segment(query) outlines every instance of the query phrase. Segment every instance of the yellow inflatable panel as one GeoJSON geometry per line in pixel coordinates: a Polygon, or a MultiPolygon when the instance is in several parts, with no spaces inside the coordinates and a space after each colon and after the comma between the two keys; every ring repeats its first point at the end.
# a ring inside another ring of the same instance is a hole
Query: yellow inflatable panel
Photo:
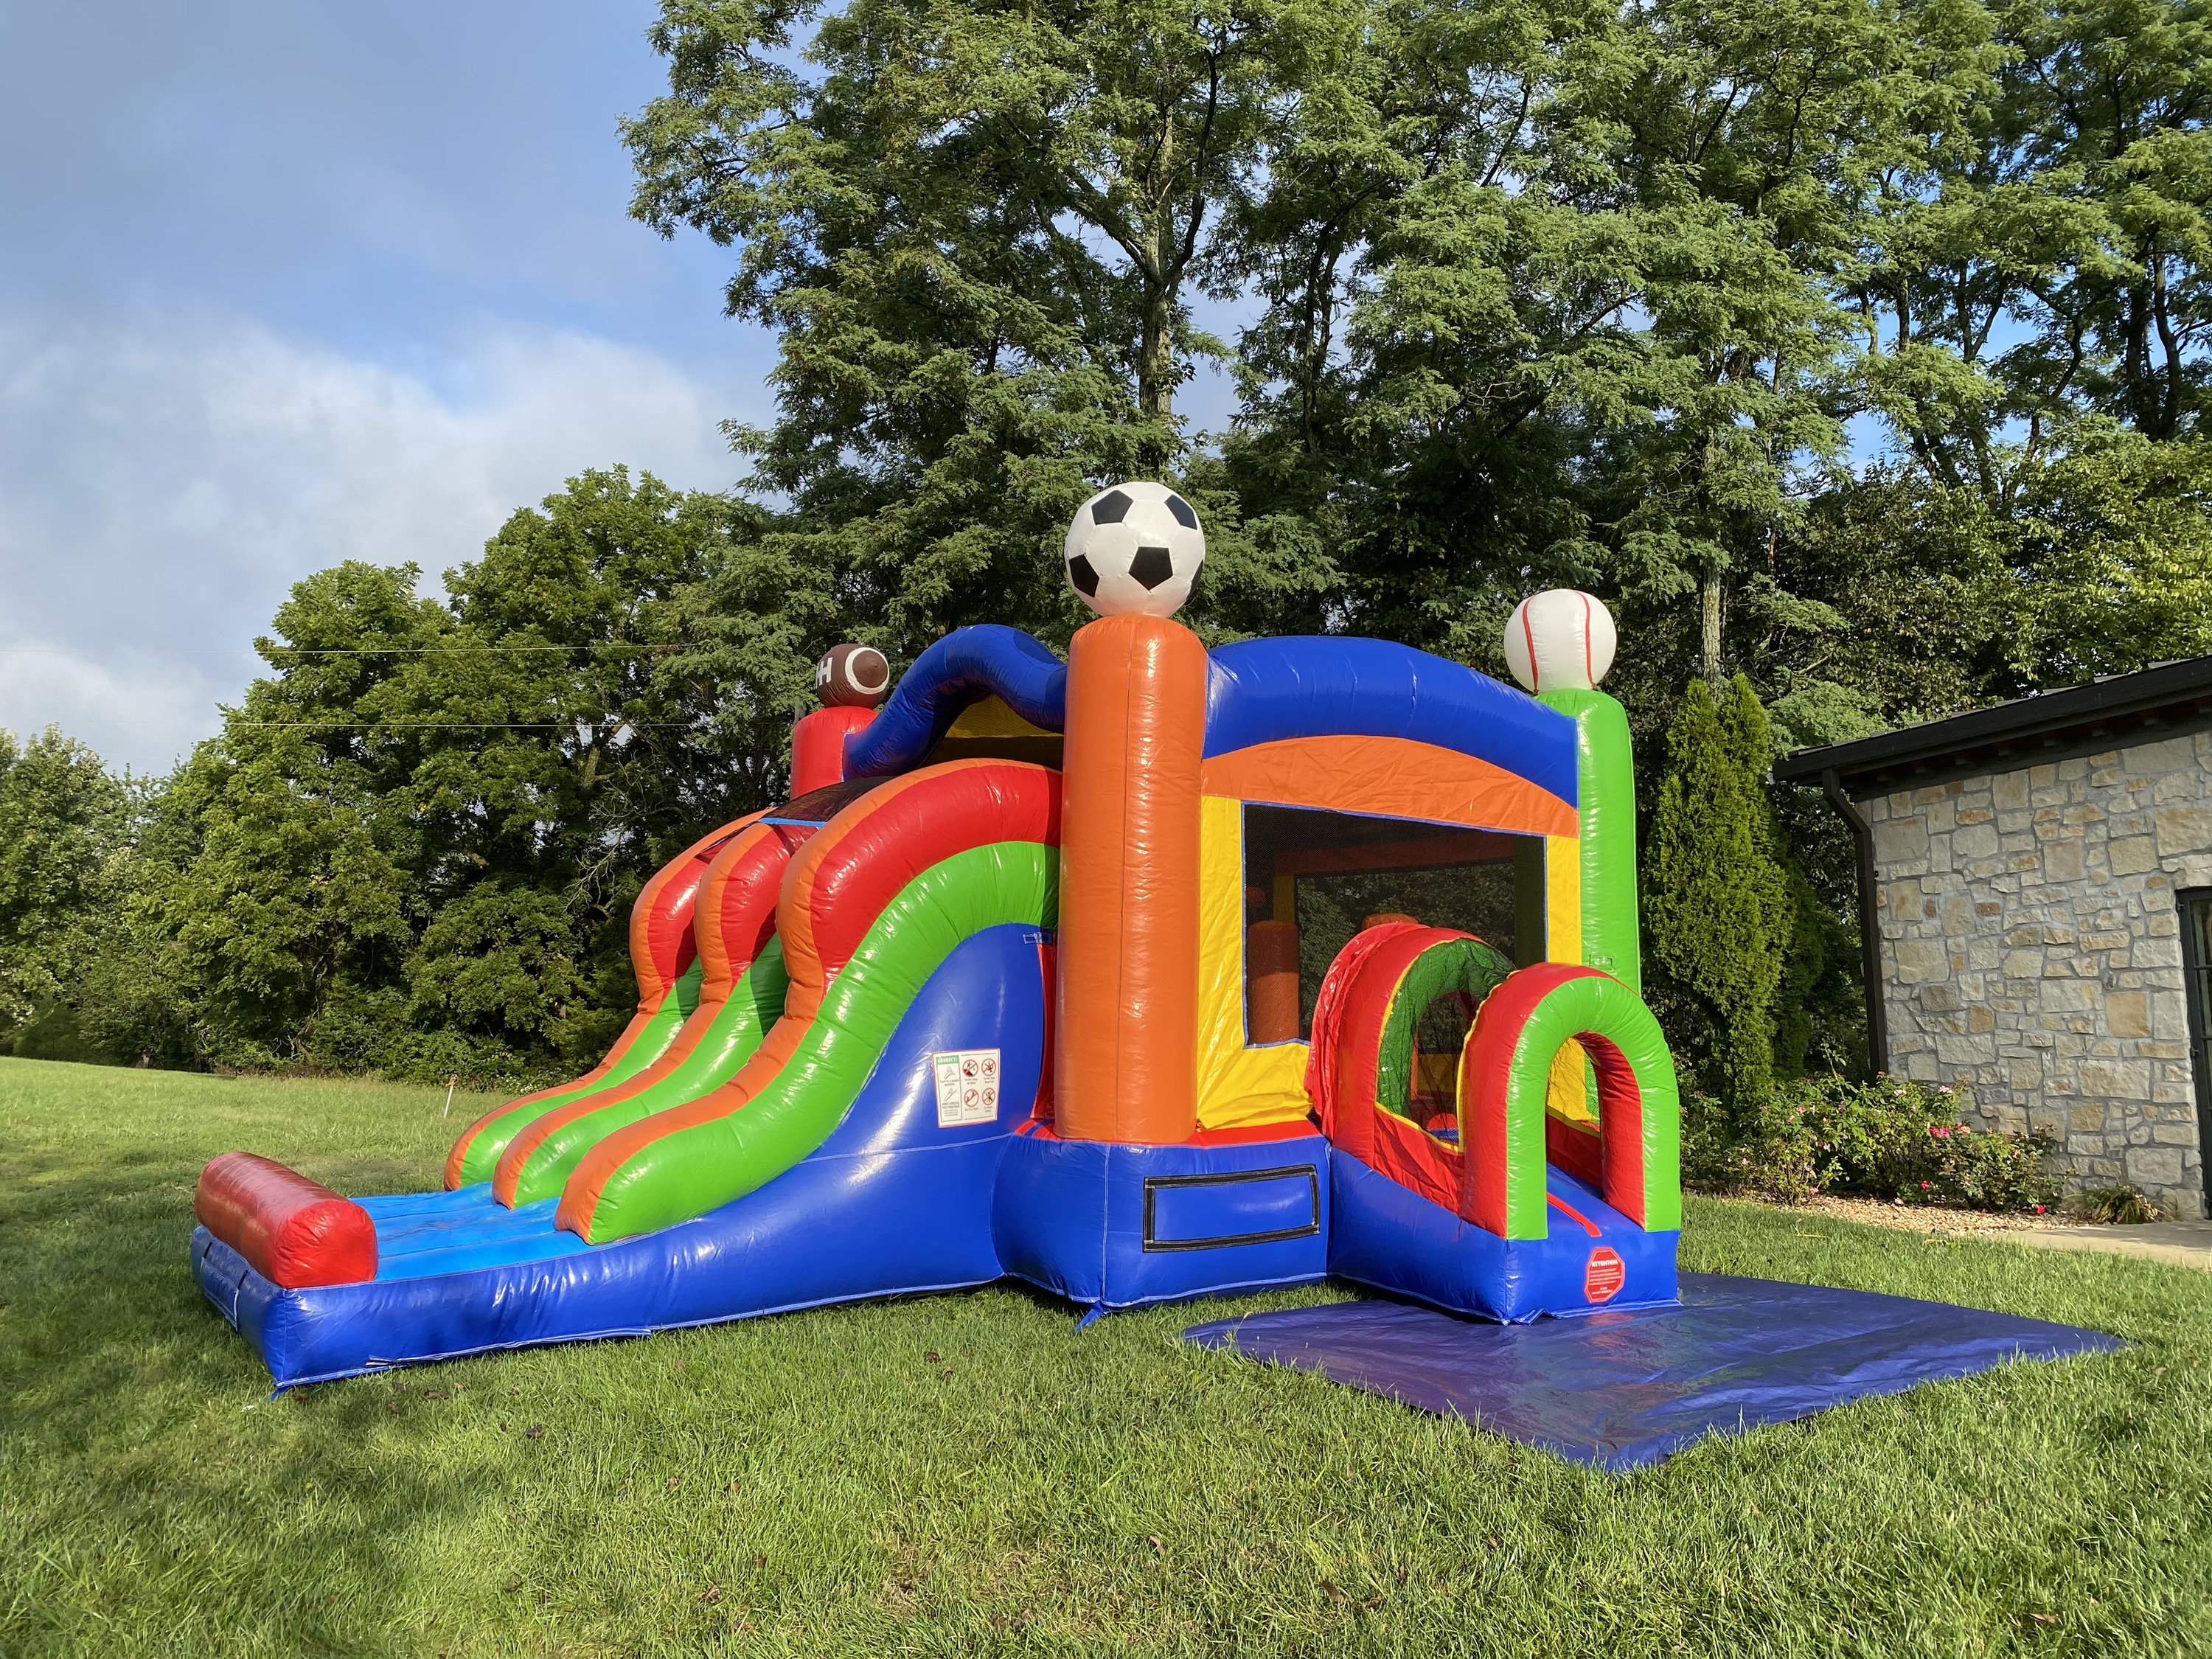
{"type": "Polygon", "coordinates": [[[1291,1121],[1308,1115],[1311,1103],[1304,1082],[1310,1046],[1301,1040],[1250,1048],[1246,1044],[1243,803],[1233,799],[1208,796],[1200,801],[1200,980],[1198,1012],[1198,1126],[1204,1130],[1291,1121]]]}

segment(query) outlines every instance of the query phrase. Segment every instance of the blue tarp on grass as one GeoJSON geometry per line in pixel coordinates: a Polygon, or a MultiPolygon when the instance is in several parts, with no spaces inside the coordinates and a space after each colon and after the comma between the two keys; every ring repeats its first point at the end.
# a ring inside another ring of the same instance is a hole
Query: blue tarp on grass
{"type": "Polygon", "coordinates": [[[1977,1373],[2014,1358],[2041,1361],[2122,1348],[2122,1340],[2097,1331],[1947,1304],[1828,1287],[1683,1273],[1680,1306],[1496,1326],[1396,1302],[1364,1300],[1255,1315],[1190,1328],[1186,1340],[1305,1370],[1438,1414],[1462,1416],[1485,1430],[1618,1472],[1658,1463],[1705,1436],[1796,1419],[1836,1405],[1977,1373]]]}

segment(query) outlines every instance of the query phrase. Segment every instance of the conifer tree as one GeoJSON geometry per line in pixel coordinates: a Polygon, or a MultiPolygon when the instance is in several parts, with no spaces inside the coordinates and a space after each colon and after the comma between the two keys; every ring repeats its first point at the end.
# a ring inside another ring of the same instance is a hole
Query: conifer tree
{"type": "Polygon", "coordinates": [[[1803,1077],[1816,1030],[1812,1000],[1832,957],[1828,933],[1820,898],[1777,824],[1776,854],[1785,883],[1789,915],[1775,1022],[1774,1060],[1777,1077],[1785,1082],[1803,1077]]]}
{"type": "Polygon", "coordinates": [[[1736,676],[1719,711],[1747,792],[1754,830],[1778,878],[1779,907],[1770,942],[1781,958],[1771,1015],[1773,1075],[1783,1081],[1802,1078],[1813,1036],[1813,1018],[1808,1005],[1825,967],[1828,953],[1818,898],[1792,850],[1765,781],[1775,751],[1771,722],[1745,676],[1736,676]]]}
{"type": "Polygon", "coordinates": [[[1786,878],[1778,860],[1771,812],[1761,782],[1771,743],[1765,716],[1747,679],[1739,674],[1717,702],[1703,679],[1686,689],[1668,738],[1668,763],[1655,811],[1645,869],[1644,907],[1652,959],[1668,980],[1676,1044],[1685,1050],[1703,1088],[1735,1109],[1752,1105],[1769,1095],[1773,1082],[1776,1000],[1793,921],[1786,878]]]}

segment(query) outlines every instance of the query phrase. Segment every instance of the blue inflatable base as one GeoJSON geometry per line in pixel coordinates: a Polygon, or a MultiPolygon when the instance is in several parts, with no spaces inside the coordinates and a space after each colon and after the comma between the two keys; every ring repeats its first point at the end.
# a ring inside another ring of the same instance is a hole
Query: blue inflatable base
{"type": "Polygon", "coordinates": [[[1331,1158],[1334,1217],[1328,1261],[1329,1274],[1455,1312],[1514,1324],[1545,1317],[1674,1304],[1678,1231],[1646,1231],[1605,1202],[1594,1189],[1555,1167],[1547,1166],[1547,1237],[1509,1240],[1484,1231],[1338,1149],[1331,1158]]]}
{"type": "Polygon", "coordinates": [[[1329,1144],[1317,1133],[1228,1144],[1155,1146],[1059,1140],[1032,1127],[1011,1139],[1000,1167],[993,1211],[997,1249],[1008,1273],[1093,1310],[1120,1310],[1206,1294],[1235,1293],[1319,1280],[1328,1272],[1331,1189],[1329,1144]]]}
{"type": "Polygon", "coordinates": [[[194,1231],[191,1261],[201,1291],[262,1355],[279,1388],[503,1348],[647,1333],[878,1296],[973,1286],[1001,1276],[992,1231],[992,1199],[1002,1152],[1031,1109],[1042,1067],[1045,986],[1037,929],[1005,924],[975,934],[954,951],[910,1006],[850,1112],[815,1152],[757,1191],[673,1227],[593,1247],[552,1225],[553,1200],[506,1211],[482,1183],[454,1191],[362,1200],[379,1231],[380,1272],[370,1282],[289,1290],[276,1285],[204,1227],[194,1231]],[[994,1121],[945,1126],[936,1105],[933,1053],[998,1049],[1002,1079],[1000,1115],[994,1121]]]}
{"type": "MultiPolygon", "coordinates": [[[[204,1226],[194,1231],[191,1259],[201,1291],[259,1352],[279,1389],[510,1347],[633,1335],[878,1297],[975,1287],[1012,1274],[1096,1310],[1314,1281],[1326,1273],[1328,1144],[1318,1135],[1227,1146],[1134,1146],[1064,1142],[986,1125],[953,1145],[912,1145],[932,1124],[920,1087],[905,1088],[866,1136],[850,1121],[819,1152],[757,1193],[678,1226],[595,1248],[551,1226],[550,1200],[507,1212],[485,1187],[361,1200],[376,1218],[382,1258],[374,1281],[292,1291],[274,1285],[204,1226]]],[[[1034,1077],[1035,1052],[1009,1053],[1009,1073],[1034,1077]]]]}
{"type": "Polygon", "coordinates": [[[1683,1273],[1679,1306],[1508,1325],[1478,1323],[1399,1302],[1366,1300],[1255,1315],[1188,1328],[1186,1340],[1263,1361],[1292,1366],[1610,1471],[1656,1465],[1706,1437],[1797,1419],[1857,1399],[1896,1394],[1922,1383],[1968,1376],[2013,1359],[2046,1361],[2125,1346],[2105,1333],[1996,1313],[1856,1291],[1683,1273]]]}
{"type": "Polygon", "coordinates": [[[860,1299],[976,1286],[1012,1273],[1096,1310],[1318,1279],[1328,1268],[1328,1144],[1310,1131],[1261,1142],[1151,1147],[1058,1141],[1030,1120],[1043,1064],[1045,985],[1037,930],[1008,924],[983,931],[958,946],[910,1006],[851,1110],[815,1152],[757,1190],[678,1226],[594,1247],[555,1227],[551,1199],[507,1211],[482,1183],[454,1191],[362,1199],[379,1233],[379,1273],[369,1282],[293,1290],[275,1285],[204,1227],[194,1231],[191,1261],[202,1292],[260,1353],[279,1388],[500,1349],[648,1333],[860,1299]],[[933,1054],[994,1048],[1001,1057],[1001,1109],[995,1121],[948,1126],[939,1119],[933,1054]]]}

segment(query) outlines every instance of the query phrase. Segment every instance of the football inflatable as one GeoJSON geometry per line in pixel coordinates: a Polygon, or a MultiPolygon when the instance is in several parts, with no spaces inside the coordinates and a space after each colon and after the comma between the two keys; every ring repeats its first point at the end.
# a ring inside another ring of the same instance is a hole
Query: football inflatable
{"type": "Polygon", "coordinates": [[[845,642],[831,648],[818,663],[816,672],[816,693],[820,702],[828,707],[874,708],[881,703],[888,694],[891,679],[885,654],[872,647],[845,642]]]}

